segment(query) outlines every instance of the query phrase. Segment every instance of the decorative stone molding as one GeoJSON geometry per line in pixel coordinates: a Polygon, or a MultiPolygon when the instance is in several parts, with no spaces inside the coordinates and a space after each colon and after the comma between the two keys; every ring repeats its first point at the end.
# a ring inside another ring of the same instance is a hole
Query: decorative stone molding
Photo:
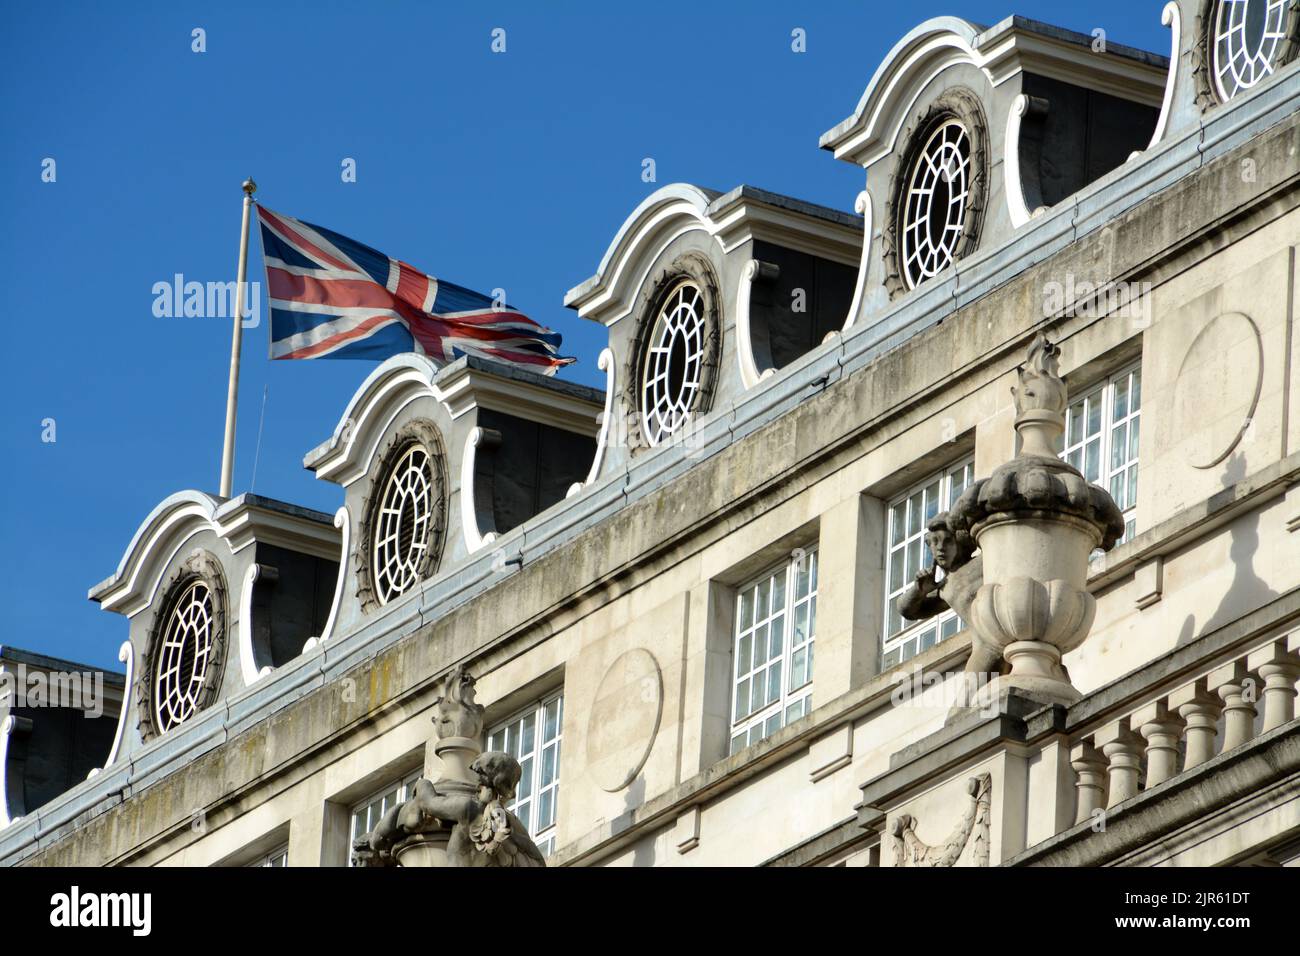
{"type": "Polygon", "coordinates": [[[616,362],[613,350],[608,347],[601,350],[597,363],[598,368],[606,373],[605,403],[594,457],[586,479],[582,482],[572,484],[567,491],[566,498],[575,496],[584,488],[594,483],[599,476],[610,434],[611,425],[614,419],[614,405],[616,394],[616,362]]]}
{"type": "Polygon", "coordinates": [[[606,670],[599,683],[589,714],[586,741],[588,773],[602,790],[612,793],[622,790],[632,783],[648,759],[662,719],[663,701],[663,679],[655,656],[643,648],[634,648],[620,655],[606,670]]]}
{"type": "Polygon", "coordinates": [[[1134,575],[1136,596],[1134,602],[1137,610],[1143,610],[1154,605],[1162,599],[1163,591],[1163,570],[1164,560],[1162,556],[1158,555],[1138,567],[1134,575]]]}
{"type": "MultiPolygon", "coordinates": [[[[1152,149],[1163,139],[1173,107],[1173,99],[1179,73],[1182,45],[1182,20],[1178,0],[1168,0],[1162,11],[1161,23],[1171,30],[1171,49],[1164,93],[1160,111],[1154,131],[1146,149],[1152,149]]],[[[1129,157],[1130,161],[1141,155],[1143,151],[1139,150],[1132,153],[1129,157]]]]}
{"type": "Polygon", "coordinates": [[[1251,426],[1262,390],[1264,365],[1263,342],[1256,324],[1249,316],[1237,311],[1217,315],[1203,326],[1187,347],[1173,387],[1174,408],[1170,424],[1171,434],[1189,436],[1182,448],[1184,458],[1191,467],[1204,470],[1216,467],[1236,449],[1251,426]]]}
{"type": "Polygon", "coordinates": [[[0,830],[21,819],[21,815],[10,815],[14,812],[9,805],[8,798],[9,783],[7,779],[7,770],[10,742],[13,735],[21,730],[20,721],[25,721],[29,730],[31,721],[9,713],[0,724],[0,830]]]}
{"type": "Polygon", "coordinates": [[[952,88],[943,93],[916,115],[904,139],[906,145],[900,161],[894,168],[889,188],[889,203],[882,232],[882,255],[885,267],[884,283],[891,299],[910,291],[904,276],[901,258],[901,217],[913,167],[928,136],[939,124],[948,119],[955,119],[961,122],[970,140],[970,179],[967,204],[960,237],[954,250],[952,262],[957,262],[976,247],[983,219],[988,181],[988,128],[979,99],[973,92],[962,88],[952,88]]]}
{"type": "Polygon", "coordinates": [[[504,752],[481,752],[484,707],[475,701],[475,679],[458,664],[445,679],[443,695],[435,702],[435,753],[444,768],[437,782],[422,778],[414,785],[412,797],[390,809],[372,831],[357,838],[352,845],[354,865],[364,867],[545,867],[545,859],[518,818],[504,807],[513,800],[522,772],[519,762],[504,752]]]}
{"type": "Polygon", "coordinates": [[[978,867],[988,867],[990,851],[991,776],[988,772],[969,778],[965,787],[970,801],[960,822],[946,841],[936,846],[931,846],[921,841],[916,833],[917,820],[909,814],[901,814],[892,821],[890,832],[895,867],[949,867],[954,866],[969,842],[972,847],[972,863],[978,867]]]}
{"type": "MultiPolygon", "coordinates": [[[[110,751],[102,768],[94,768],[87,774],[87,779],[96,776],[102,769],[106,769],[114,764],[121,750],[125,734],[128,716],[127,700],[123,699],[119,710],[116,729],[110,751]]],[[[135,673],[135,655],[132,643],[129,639],[119,647],[118,660],[126,667],[123,686],[127,693],[134,687],[135,673]]]]}
{"type": "Polygon", "coordinates": [[[745,265],[738,283],[736,299],[736,320],[737,356],[741,381],[746,390],[775,374],[776,370],[772,367],[770,354],[756,355],[750,312],[752,286],[757,282],[772,282],[779,278],[780,270],[777,265],[752,259],[745,265]],[[760,360],[763,367],[760,371],[760,360]]]}
{"type": "Polygon", "coordinates": [[[873,207],[870,193],[864,189],[858,193],[854,203],[855,212],[863,217],[863,240],[856,282],[852,301],[842,329],[846,331],[854,325],[862,304],[869,269],[873,234],[873,207]]]}
{"type": "Polygon", "coordinates": [[[381,606],[374,589],[372,558],[376,512],[382,499],[389,476],[406,449],[417,442],[428,452],[434,485],[432,519],[429,523],[425,548],[417,573],[417,580],[424,580],[436,573],[445,541],[447,504],[446,458],[439,430],[433,422],[425,419],[413,419],[395,431],[389,438],[382,452],[375,456],[369,473],[356,536],[356,548],[351,560],[355,568],[356,596],[363,613],[369,613],[381,606]]]}
{"type": "Polygon", "coordinates": [[[341,506],[336,512],[334,518],[334,526],[341,530],[342,537],[339,563],[333,598],[327,619],[320,635],[307,639],[301,652],[305,653],[324,643],[332,636],[346,586],[347,576],[352,565],[352,557],[350,549],[352,523],[350,513],[346,506],[341,506]]]}
{"type": "Polygon", "coordinates": [[[480,522],[480,515],[490,515],[491,502],[484,502],[481,507],[476,498],[476,483],[477,449],[494,450],[501,445],[502,436],[498,431],[476,426],[467,433],[461,461],[460,490],[460,506],[463,537],[467,551],[471,554],[497,539],[495,528],[485,530],[480,522]]]}
{"type": "Polygon", "coordinates": [[[166,598],[156,608],[146,642],[142,671],[135,681],[134,694],[137,722],[141,737],[146,742],[159,735],[154,721],[153,704],[153,684],[160,646],[170,619],[173,606],[181,590],[196,581],[200,581],[208,588],[212,603],[212,641],[205,678],[196,703],[194,714],[201,712],[213,703],[222,682],[226,663],[228,590],[220,563],[210,552],[196,548],[175,572],[162,592],[166,598]]]}
{"type": "Polygon", "coordinates": [[[702,815],[700,806],[696,803],[679,815],[673,829],[671,839],[674,846],[679,854],[684,854],[696,848],[700,842],[701,820],[702,815]]]}
{"type": "Polygon", "coordinates": [[[1008,112],[1004,141],[1003,173],[1005,199],[1010,220],[1013,228],[1018,228],[1033,218],[1046,212],[1047,207],[1041,204],[1038,190],[1034,188],[1034,196],[1030,200],[1026,195],[1026,183],[1022,172],[1020,158],[1020,140],[1022,123],[1027,116],[1038,117],[1047,113],[1048,105],[1045,99],[1020,94],[1015,99],[1008,112]],[[1028,207],[1031,203],[1035,206],[1032,210],[1028,207]]]}
{"type": "Polygon", "coordinates": [[[678,257],[642,287],[634,312],[639,322],[635,345],[624,369],[622,395],[625,409],[629,410],[628,445],[632,455],[651,447],[644,429],[641,389],[643,373],[651,346],[650,340],[666,296],[682,281],[692,281],[702,294],[702,315],[705,325],[700,388],[690,415],[695,417],[710,411],[721,353],[721,332],[724,322],[719,283],[713,266],[706,255],[696,252],[687,252],[678,257]]]}
{"type": "Polygon", "coordinates": [[[241,583],[240,600],[240,612],[238,626],[238,642],[240,658],[241,674],[245,687],[252,686],[259,679],[272,673],[273,665],[258,665],[253,635],[253,601],[254,589],[258,580],[264,580],[269,584],[273,584],[279,579],[277,570],[253,562],[248,568],[241,583]]]}

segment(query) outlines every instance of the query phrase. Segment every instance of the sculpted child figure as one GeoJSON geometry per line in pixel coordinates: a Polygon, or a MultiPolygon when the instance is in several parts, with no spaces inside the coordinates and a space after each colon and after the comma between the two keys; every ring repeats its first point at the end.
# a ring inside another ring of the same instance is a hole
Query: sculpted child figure
{"type": "MultiPolygon", "coordinates": [[[[965,621],[969,621],[969,610],[976,593],[983,583],[982,558],[973,555],[975,543],[968,531],[954,528],[947,511],[937,515],[928,523],[925,538],[935,564],[918,570],[914,582],[900,598],[899,611],[905,619],[915,621],[927,619],[952,609],[965,621]],[[942,580],[936,580],[936,567],[944,572],[942,580]]],[[[1000,673],[1004,669],[1001,649],[984,643],[973,631],[973,648],[965,670],[974,673],[1000,673]]]]}

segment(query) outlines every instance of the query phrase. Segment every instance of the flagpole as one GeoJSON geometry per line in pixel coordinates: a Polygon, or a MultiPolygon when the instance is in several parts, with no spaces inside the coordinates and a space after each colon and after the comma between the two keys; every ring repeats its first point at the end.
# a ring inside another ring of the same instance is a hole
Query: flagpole
{"type": "Polygon", "coordinates": [[[241,185],[244,193],[240,247],[237,271],[236,291],[226,417],[220,483],[220,496],[228,499],[231,495],[232,487],[235,433],[238,395],[238,386],[242,339],[242,316],[246,284],[247,257],[252,197],[257,185],[250,177],[241,185]]]}

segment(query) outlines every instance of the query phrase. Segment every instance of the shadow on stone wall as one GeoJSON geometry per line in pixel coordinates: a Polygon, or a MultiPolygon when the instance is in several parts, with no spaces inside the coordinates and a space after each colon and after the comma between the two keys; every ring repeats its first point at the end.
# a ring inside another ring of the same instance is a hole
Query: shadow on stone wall
{"type": "MultiPolygon", "coordinates": [[[[1229,555],[1234,568],[1234,577],[1216,609],[1198,630],[1195,615],[1188,615],[1183,624],[1177,640],[1177,646],[1181,646],[1234,620],[1250,610],[1268,603],[1279,596],[1256,571],[1254,563],[1259,547],[1260,536],[1259,531],[1260,513],[1257,511],[1231,523],[1229,555]]],[[[1225,464],[1220,481],[1226,491],[1245,478],[1247,469],[1246,455],[1235,451],[1225,464]]]]}

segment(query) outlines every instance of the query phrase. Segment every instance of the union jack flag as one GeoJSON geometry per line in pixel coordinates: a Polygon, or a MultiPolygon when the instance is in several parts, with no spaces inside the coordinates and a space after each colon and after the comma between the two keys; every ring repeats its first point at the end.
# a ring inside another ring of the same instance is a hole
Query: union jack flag
{"type": "Polygon", "coordinates": [[[413,267],[335,232],[257,206],[266,269],[270,311],[270,354],[272,359],[383,359],[402,352],[416,351],[444,365],[467,353],[522,366],[550,375],[575,359],[557,355],[562,337],[512,308],[466,288],[428,276],[413,267]]]}

